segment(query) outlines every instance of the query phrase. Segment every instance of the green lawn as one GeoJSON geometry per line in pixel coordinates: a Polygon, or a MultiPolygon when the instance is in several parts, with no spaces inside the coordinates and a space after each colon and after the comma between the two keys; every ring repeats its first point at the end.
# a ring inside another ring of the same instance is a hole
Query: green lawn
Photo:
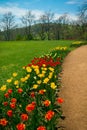
{"type": "Polygon", "coordinates": [[[73,42],[71,41],[12,41],[10,42],[0,42],[0,86],[5,83],[6,79],[10,78],[13,72],[16,72],[21,73],[21,68],[29,63],[30,63],[31,60],[35,57],[37,57],[47,53],[53,48],[57,46],[68,46],[73,42]]]}

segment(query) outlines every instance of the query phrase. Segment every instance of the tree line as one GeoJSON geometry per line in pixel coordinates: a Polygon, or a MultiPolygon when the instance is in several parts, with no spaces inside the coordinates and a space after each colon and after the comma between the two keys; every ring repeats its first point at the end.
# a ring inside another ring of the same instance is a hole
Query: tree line
{"type": "Polygon", "coordinates": [[[81,7],[78,12],[78,19],[76,20],[72,20],[69,18],[67,13],[64,14],[59,17],[55,20],[54,18],[55,14],[50,11],[46,12],[43,13],[38,20],[35,20],[35,16],[31,11],[25,12],[27,13],[23,16],[22,16],[20,20],[23,26],[19,28],[15,21],[15,16],[11,13],[13,12],[8,12],[4,14],[0,20],[0,26],[2,29],[2,31],[0,31],[0,40],[4,40],[8,41],[13,40],[59,40],[64,39],[68,40],[73,39],[78,39],[87,40],[87,2],[85,2],[81,7]]]}

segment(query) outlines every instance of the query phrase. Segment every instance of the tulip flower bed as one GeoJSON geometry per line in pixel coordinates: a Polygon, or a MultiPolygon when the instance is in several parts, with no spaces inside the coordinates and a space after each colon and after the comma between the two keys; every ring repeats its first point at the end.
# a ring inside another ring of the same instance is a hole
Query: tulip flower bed
{"type": "Polygon", "coordinates": [[[87,45],[87,42],[85,41],[77,41],[73,42],[70,46],[71,47],[79,47],[83,45],[87,45]]]}
{"type": "Polygon", "coordinates": [[[14,72],[12,76],[9,80],[8,78],[5,86],[4,84],[0,89],[3,93],[4,97],[0,108],[0,126],[1,130],[57,130],[59,126],[58,127],[58,122],[60,118],[63,118],[61,107],[62,102],[63,104],[63,100],[62,98],[58,96],[59,87],[58,76],[61,71],[61,65],[64,58],[69,52],[69,50],[65,47],[58,47],[54,49],[47,55],[39,58],[34,58],[31,62],[31,63],[24,67],[23,68],[23,76],[19,79],[17,78],[18,74],[14,72]]]}

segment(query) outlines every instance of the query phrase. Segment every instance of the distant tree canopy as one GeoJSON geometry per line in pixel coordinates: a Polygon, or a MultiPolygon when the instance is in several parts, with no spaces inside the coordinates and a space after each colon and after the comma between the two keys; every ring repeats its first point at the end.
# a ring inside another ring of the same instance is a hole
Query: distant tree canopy
{"type": "Polygon", "coordinates": [[[77,39],[87,40],[87,2],[86,2],[82,4],[78,12],[78,19],[76,20],[72,20],[69,18],[67,13],[66,13],[62,15],[56,19],[55,18],[55,14],[52,12],[51,11],[45,12],[40,16],[39,20],[35,20],[35,18],[34,13],[33,15],[31,11],[25,12],[27,13],[23,16],[22,16],[20,20],[23,26],[19,28],[18,27],[16,24],[16,17],[10,12],[6,12],[8,13],[4,14],[0,21],[1,24],[0,25],[2,31],[0,31],[0,40],[57,40],[66,39],[68,40],[73,39],[79,40],[77,39]]]}

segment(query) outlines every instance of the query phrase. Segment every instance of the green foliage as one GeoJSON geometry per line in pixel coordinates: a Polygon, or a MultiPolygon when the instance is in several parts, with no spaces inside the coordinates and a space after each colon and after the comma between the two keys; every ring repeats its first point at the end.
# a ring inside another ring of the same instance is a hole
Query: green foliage
{"type": "Polygon", "coordinates": [[[83,36],[83,39],[86,40],[87,40],[87,32],[85,32],[83,36]]]}
{"type": "Polygon", "coordinates": [[[33,40],[33,35],[31,34],[27,34],[29,35],[24,35],[22,39],[25,41],[29,40],[33,40]]]}
{"type": "Polygon", "coordinates": [[[16,37],[17,42],[18,41],[21,41],[23,38],[24,37],[20,34],[19,33],[16,37]]]}

